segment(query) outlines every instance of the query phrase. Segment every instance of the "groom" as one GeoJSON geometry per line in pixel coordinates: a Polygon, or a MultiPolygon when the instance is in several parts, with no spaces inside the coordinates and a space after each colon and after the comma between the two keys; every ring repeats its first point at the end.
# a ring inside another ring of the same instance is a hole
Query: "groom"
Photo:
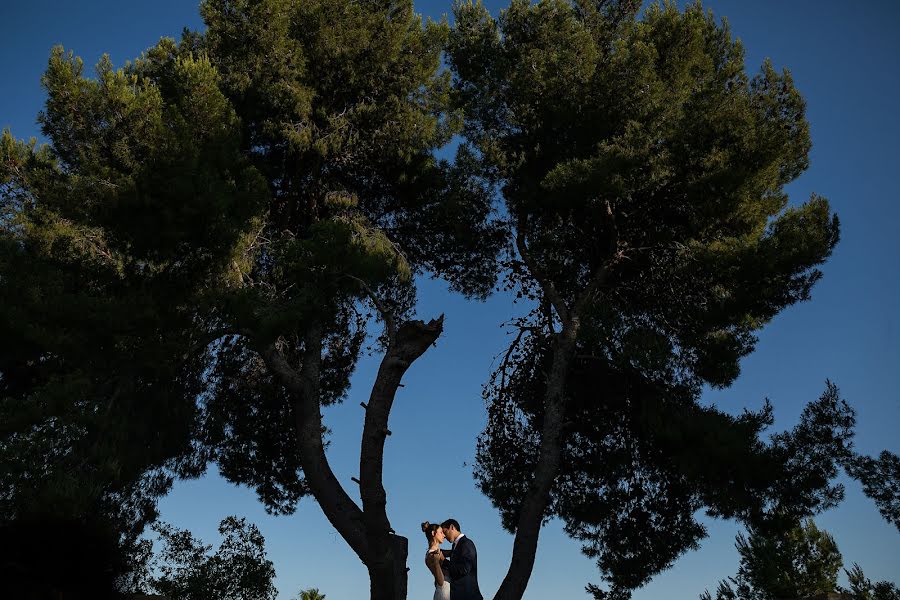
{"type": "Polygon", "coordinates": [[[471,539],[461,533],[459,523],[454,519],[448,519],[441,524],[444,535],[453,545],[450,557],[446,559],[442,565],[449,572],[450,580],[450,594],[451,600],[484,600],[479,588],[477,577],[477,554],[475,546],[471,539]]]}

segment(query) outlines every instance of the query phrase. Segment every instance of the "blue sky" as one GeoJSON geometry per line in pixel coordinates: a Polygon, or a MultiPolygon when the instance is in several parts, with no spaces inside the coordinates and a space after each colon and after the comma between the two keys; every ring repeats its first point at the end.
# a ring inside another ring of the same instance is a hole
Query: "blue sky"
{"type": "MultiPolygon", "coordinates": [[[[717,16],[727,16],[735,34],[746,43],[748,71],[755,72],[765,57],[790,70],[807,101],[813,141],[810,169],[788,188],[797,203],[816,193],[829,198],[842,223],[842,238],[809,302],[786,310],[763,330],[757,351],[745,360],[741,377],[730,389],[707,394],[706,399],[732,411],[759,407],[767,396],[774,403],[777,429],[791,428],[804,404],[820,395],[828,377],[858,411],[857,448],[872,454],[886,448],[900,453],[900,235],[900,178],[900,114],[896,108],[900,90],[900,3],[886,0],[852,4],[836,0],[707,1],[717,16]]],[[[385,479],[393,527],[411,539],[409,599],[431,598],[431,581],[420,560],[425,546],[417,524],[454,515],[478,545],[482,590],[490,597],[504,575],[512,544],[490,504],[476,489],[470,472],[476,437],[486,420],[480,389],[508,338],[499,324],[509,316],[511,298],[497,295],[485,303],[466,302],[438,282],[422,281],[418,311],[423,319],[446,313],[445,335],[409,372],[394,407],[385,461],[385,479]]],[[[0,50],[0,124],[22,139],[38,135],[35,118],[44,97],[38,81],[52,45],[61,43],[92,65],[106,51],[117,65],[136,56],[163,36],[178,36],[183,27],[202,28],[195,4],[189,0],[57,2],[36,0],[0,4],[3,41],[0,50]]],[[[252,490],[236,487],[217,477],[214,473],[200,480],[180,483],[161,503],[162,518],[214,544],[219,520],[232,513],[259,524],[278,573],[279,599],[287,600],[301,588],[318,587],[331,600],[366,598],[369,586],[364,567],[329,526],[314,501],[305,499],[292,517],[270,517],[264,513],[252,490]]],[[[845,503],[817,519],[821,526],[833,533],[848,565],[858,561],[870,578],[900,580],[900,538],[850,480],[845,503]]],[[[739,527],[733,522],[713,521],[702,549],[687,555],[634,596],[638,600],[692,598],[738,568],[733,542],[739,527]]],[[[544,529],[527,598],[585,598],[584,584],[598,581],[596,569],[554,522],[544,529]]],[[[360,364],[349,401],[325,413],[327,424],[335,432],[328,453],[337,474],[352,492],[350,477],[357,475],[361,407],[374,376],[377,357],[360,364]]],[[[449,10],[450,2],[418,2],[421,13],[435,17],[449,10]]],[[[487,6],[495,12],[503,3],[490,1],[487,6]]]]}

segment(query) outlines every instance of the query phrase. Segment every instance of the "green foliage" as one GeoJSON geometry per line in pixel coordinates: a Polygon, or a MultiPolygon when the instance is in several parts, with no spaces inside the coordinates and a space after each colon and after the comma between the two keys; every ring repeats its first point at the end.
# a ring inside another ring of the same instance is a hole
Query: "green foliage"
{"type": "Polygon", "coordinates": [[[317,588],[312,588],[305,590],[301,590],[299,595],[298,600],[325,600],[325,594],[321,594],[317,588]]]}
{"type": "Polygon", "coordinates": [[[541,453],[547,383],[563,328],[578,328],[565,383],[565,419],[561,462],[544,516],[563,518],[568,533],[582,542],[613,589],[588,588],[596,597],[625,597],[706,536],[694,517],[698,510],[759,524],[785,514],[798,519],[840,500],[843,489],[830,483],[839,462],[848,456],[853,415],[832,386],[808,408],[796,429],[766,441],[760,436],[772,420],[771,407],[736,417],[698,402],[703,386],[725,387],[739,375],[740,360],[754,349],[757,331],[786,307],[807,298],[838,238],[838,222],[825,199],[815,195],[803,204],[791,204],[783,188],[807,167],[810,144],[805,105],[788,72],[779,73],[767,62],[753,78],[745,73],[743,48],[727,28],[696,2],[681,10],[672,2],[651,5],[639,19],[637,2],[514,1],[495,20],[481,3],[457,2],[447,56],[454,73],[454,98],[465,111],[466,148],[481,176],[500,191],[518,243],[505,284],[538,307],[513,323],[522,330],[485,390],[490,420],[479,440],[476,479],[498,509],[506,529],[515,528],[541,453]]]}
{"type": "Polygon", "coordinates": [[[424,271],[447,278],[456,290],[481,298],[494,286],[502,226],[492,219],[490,190],[464,169],[436,160],[433,153],[459,129],[459,115],[448,111],[449,74],[438,72],[447,23],[422,22],[407,0],[385,3],[238,1],[207,1],[200,7],[208,27],[203,34],[186,32],[181,41],[165,39],[119,70],[104,56],[90,77],[74,54],[55,47],[42,80],[48,99],[39,120],[48,144],[23,143],[5,131],[0,139],[0,338],[0,504],[5,520],[32,514],[103,514],[134,544],[139,531],[156,516],[155,499],[168,490],[175,477],[200,475],[209,460],[218,461],[227,479],[253,486],[271,511],[289,512],[307,491],[297,453],[291,400],[260,362],[259,349],[272,343],[295,366],[304,350],[303,333],[314,322],[322,324],[321,404],[343,399],[370,321],[366,290],[374,290],[399,319],[411,312],[415,299],[413,275],[424,271]]]}
{"type": "Polygon", "coordinates": [[[106,57],[97,66],[96,80],[83,77],[81,61],[55,47],[43,83],[49,93],[46,110],[39,119],[57,162],[55,178],[28,181],[29,191],[39,200],[41,209],[55,209],[61,217],[91,225],[108,233],[110,249],[126,253],[136,268],[158,270],[171,269],[174,262],[184,278],[207,274],[221,263],[250,218],[261,211],[269,194],[259,173],[239,155],[240,130],[236,114],[218,88],[218,75],[207,58],[173,57],[164,76],[156,79],[139,75],[134,66],[116,71],[106,57]]]}
{"type": "MultiPolygon", "coordinates": [[[[734,417],[716,408],[699,406],[695,396],[682,389],[648,386],[635,372],[628,375],[598,368],[595,361],[582,361],[571,374],[568,434],[564,458],[552,493],[548,513],[563,520],[567,534],[583,543],[583,553],[597,560],[599,570],[612,585],[611,596],[592,585],[596,598],[630,597],[626,591],[640,586],[686,551],[697,548],[707,531],[695,518],[701,509],[711,516],[736,519],[765,528],[784,527],[784,523],[834,506],[843,496],[843,487],[831,484],[842,457],[850,454],[854,415],[833,384],[802,412],[800,423],[791,430],[764,438],[765,429],[772,424],[772,406],[734,417]],[[608,399],[599,407],[594,404],[597,389],[603,389],[608,399]]],[[[478,448],[478,483],[498,507],[505,527],[515,526],[519,504],[537,460],[541,410],[533,406],[541,400],[543,388],[532,376],[544,367],[520,358],[515,372],[508,373],[506,402],[493,401],[489,409],[489,435],[481,435],[478,448]]]]}
{"type": "MultiPolygon", "coordinates": [[[[874,584],[865,577],[859,566],[855,564],[852,570],[847,572],[851,586],[848,591],[837,586],[837,578],[842,565],[842,556],[833,538],[826,532],[817,528],[810,518],[789,528],[767,532],[753,530],[749,537],[738,535],[736,545],[741,558],[738,575],[719,582],[715,600],[774,600],[788,598],[806,598],[837,591],[859,600],[882,599],[888,600],[900,597],[900,591],[890,582],[879,582],[874,584]]],[[[700,599],[712,600],[713,596],[706,591],[700,599]]]]}
{"type": "MultiPolygon", "coordinates": [[[[300,364],[302,330],[312,321],[325,322],[321,403],[342,401],[366,333],[367,315],[359,309],[368,289],[375,290],[398,318],[410,314],[415,296],[412,275],[424,271],[447,278],[453,288],[478,298],[487,294],[496,279],[495,257],[502,239],[491,217],[489,193],[465,172],[434,159],[434,150],[447,143],[458,126],[458,117],[448,113],[449,75],[438,72],[441,48],[448,31],[446,23],[422,22],[407,1],[377,4],[324,1],[297,3],[269,0],[262,2],[208,1],[200,7],[208,28],[202,36],[186,37],[171,53],[205,52],[221,75],[222,88],[241,118],[244,152],[267,179],[273,200],[257,235],[241,252],[238,290],[225,295],[221,320],[257,331],[260,339],[278,340],[278,349],[294,364],[300,364]]],[[[300,474],[289,394],[271,376],[246,338],[223,341],[210,363],[205,442],[229,479],[255,486],[270,512],[290,512],[307,489],[300,474]]]]}
{"type": "Polygon", "coordinates": [[[883,517],[900,529],[900,457],[886,450],[881,452],[877,459],[862,455],[853,455],[844,465],[850,475],[862,483],[865,494],[873,499],[883,517]]]}
{"type": "Polygon", "coordinates": [[[50,144],[44,147],[16,142],[8,131],[3,133],[0,203],[4,217],[0,222],[0,328],[6,343],[0,359],[0,409],[4,415],[0,454],[4,467],[4,518],[61,513],[75,518],[98,511],[109,516],[131,542],[155,513],[155,498],[169,489],[173,477],[199,474],[205,465],[192,442],[198,419],[195,398],[201,389],[202,364],[186,354],[193,344],[198,313],[211,287],[222,283],[234,248],[263,209],[269,192],[257,170],[240,155],[238,119],[218,87],[217,74],[208,60],[189,56],[174,58],[157,77],[144,76],[130,68],[114,70],[107,57],[99,62],[94,80],[84,76],[81,60],[55,47],[42,80],[49,99],[39,121],[50,144]]]}
{"type": "Polygon", "coordinates": [[[153,525],[163,544],[163,549],[155,559],[158,563],[158,576],[151,578],[150,585],[153,590],[167,597],[182,600],[205,600],[211,598],[219,598],[225,600],[273,600],[278,595],[273,582],[275,575],[274,565],[266,557],[263,537],[255,525],[247,523],[245,519],[231,516],[223,520],[218,528],[223,540],[215,554],[209,554],[212,547],[202,544],[188,530],[179,530],[162,523],[153,525]]]}
{"type": "Polygon", "coordinates": [[[160,332],[163,322],[177,327],[187,316],[176,303],[179,296],[177,281],[159,275],[151,283],[134,276],[137,269],[145,268],[113,247],[106,232],[68,211],[68,184],[77,179],[58,166],[49,149],[18,143],[5,131],[2,144],[3,182],[0,204],[8,217],[0,222],[0,330],[6,343],[0,353],[0,462],[4,463],[1,501],[5,520],[39,513],[75,517],[100,510],[121,521],[122,530],[132,537],[155,512],[154,497],[168,488],[171,472],[187,474],[196,470],[189,441],[194,405],[183,398],[199,391],[190,378],[197,365],[160,358],[186,346],[187,339],[177,331],[160,332]]]}
{"type": "Polygon", "coordinates": [[[896,584],[887,581],[873,582],[866,577],[858,564],[854,563],[853,567],[850,571],[845,570],[848,577],[850,586],[849,589],[839,589],[843,593],[848,594],[856,600],[896,600],[900,599],[900,589],[896,584]]]}
{"type": "MultiPolygon", "coordinates": [[[[805,204],[788,208],[783,186],[805,169],[810,142],[803,101],[788,73],[779,74],[767,63],[752,80],[744,74],[743,47],[698,4],[680,12],[674,4],[652,5],[640,21],[625,20],[615,28],[588,3],[516,1],[495,21],[481,4],[457,3],[457,22],[448,47],[459,99],[468,112],[464,131],[484,170],[500,184],[511,220],[525,240],[536,265],[563,298],[574,299],[603,268],[610,273],[584,325],[599,343],[640,336],[646,344],[669,346],[665,367],[689,382],[725,386],[739,374],[738,360],[754,348],[754,332],[786,306],[806,298],[820,274],[816,268],[830,253],[838,237],[837,223],[824,199],[815,196],[805,204]]],[[[593,354],[618,353],[616,348],[602,348],[593,354]]],[[[528,275],[520,286],[534,288],[528,275]]]]}
{"type": "Polygon", "coordinates": [[[837,576],[842,563],[842,557],[833,538],[826,532],[819,530],[811,520],[807,521],[778,539],[752,536],[748,539],[740,535],[736,543],[742,562],[738,577],[743,584],[759,590],[765,590],[770,597],[780,598],[789,597],[806,597],[834,590],[837,586],[837,576]]]}
{"type": "MultiPolygon", "coordinates": [[[[404,276],[425,266],[445,265],[435,274],[448,276],[454,286],[475,293],[485,293],[495,278],[490,259],[497,243],[484,245],[493,229],[486,221],[472,222],[468,237],[457,236],[435,247],[426,245],[434,233],[444,230],[445,222],[427,223],[433,211],[485,214],[491,199],[452,184],[444,166],[435,161],[433,150],[446,144],[459,124],[457,116],[446,112],[450,77],[438,72],[440,54],[448,29],[446,23],[423,22],[413,13],[412,2],[344,3],[322,0],[299,5],[281,0],[261,2],[208,1],[200,7],[209,28],[197,44],[206,50],[222,74],[223,86],[243,120],[245,140],[280,201],[273,209],[273,225],[305,239],[303,229],[316,223],[335,220],[356,228],[357,239],[371,242],[362,246],[396,264],[404,276]],[[450,268],[456,255],[484,265],[478,274],[450,268]],[[451,189],[458,190],[455,200],[446,202],[443,197],[451,189]]],[[[353,273],[374,287],[385,280],[365,268],[353,273]]],[[[344,269],[357,262],[344,261],[344,269]]]]}

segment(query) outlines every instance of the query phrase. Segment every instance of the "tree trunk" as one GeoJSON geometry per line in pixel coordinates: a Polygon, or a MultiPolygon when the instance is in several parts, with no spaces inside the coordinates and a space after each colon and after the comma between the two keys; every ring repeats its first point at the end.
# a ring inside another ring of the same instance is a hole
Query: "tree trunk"
{"type": "Polygon", "coordinates": [[[382,599],[399,600],[406,600],[408,587],[408,569],[406,565],[408,556],[408,539],[400,535],[388,534],[388,551],[381,560],[377,560],[377,564],[369,565],[370,585],[370,600],[382,599]]]}
{"type": "Polygon", "coordinates": [[[534,564],[540,530],[549,500],[551,490],[559,469],[563,443],[563,433],[566,413],[565,386],[567,373],[575,352],[575,343],[579,326],[578,315],[573,315],[556,336],[553,352],[553,358],[544,399],[544,419],[541,435],[541,446],[539,459],[531,482],[520,511],[509,569],[493,600],[520,600],[527,586],[534,564]]]}
{"type": "Polygon", "coordinates": [[[392,538],[395,559],[394,564],[394,591],[395,597],[399,600],[406,600],[408,591],[408,574],[409,570],[407,563],[409,543],[407,538],[397,535],[393,535],[392,538]]]}
{"type": "Polygon", "coordinates": [[[346,492],[332,471],[328,462],[322,437],[323,429],[319,399],[322,340],[323,328],[315,323],[305,332],[303,360],[299,374],[273,345],[262,351],[263,358],[269,368],[290,392],[293,398],[295,423],[299,456],[304,475],[313,496],[332,525],[350,546],[364,564],[369,562],[371,553],[365,533],[362,511],[346,492]]]}
{"type": "Polygon", "coordinates": [[[389,435],[388,420],[397,389],[403,376],[413,362],[433,344],[442,332],[443,317],[427,323],[415,321],[404,322],[393,335],[374,382],[367,407],[361,443],[360,462],[360,488],[367,539],[372,558],[367,564],[371,576],[371,600],[405,600],[407,587],[407,563],[408,543],[406,538],[394,535],[386,511],[386,493],[382,481],[384,444],[389,435]]]}
{"type": "Polygon", "coordinates": [[[328,462],[322,437],[323,428],[319,399],[323,329],[320,325],[312,325],[304,336],[304,349],[300,372],[296,371],[273,345],[260,353],[267,365],[294,397],[294,414],[301,465],[312,494],[330,522],[368,568],[371,583],[370,592],[372,600],[405,600],[407,593],[407,570],[408,540],[394,533],[386,514],[386,492],[383,486],[383,454],[386,437],[390,435],[388,420],[396,392],[406,371],[437,339],[442,331],[443,317],[426,323],[419,321],[404,322],[392,335],[388,349],[382,361],[367,404],[360,453],[360,493],[363,505],[362,509],[351,499],[333,473],[328,462]]]}

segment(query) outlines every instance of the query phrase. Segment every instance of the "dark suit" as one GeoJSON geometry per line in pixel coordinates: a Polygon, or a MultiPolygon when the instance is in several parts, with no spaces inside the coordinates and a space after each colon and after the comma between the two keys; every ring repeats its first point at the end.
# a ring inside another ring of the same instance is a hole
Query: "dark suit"
{"type": "Polygon", "coordinates": [[[474,543],[466,535],[457,540],[450,557],[447,561],[448,571],[450,578],[450,592],[451,600],[484,600],[479,588],[477,577],[477,552],[474,543]]]}

